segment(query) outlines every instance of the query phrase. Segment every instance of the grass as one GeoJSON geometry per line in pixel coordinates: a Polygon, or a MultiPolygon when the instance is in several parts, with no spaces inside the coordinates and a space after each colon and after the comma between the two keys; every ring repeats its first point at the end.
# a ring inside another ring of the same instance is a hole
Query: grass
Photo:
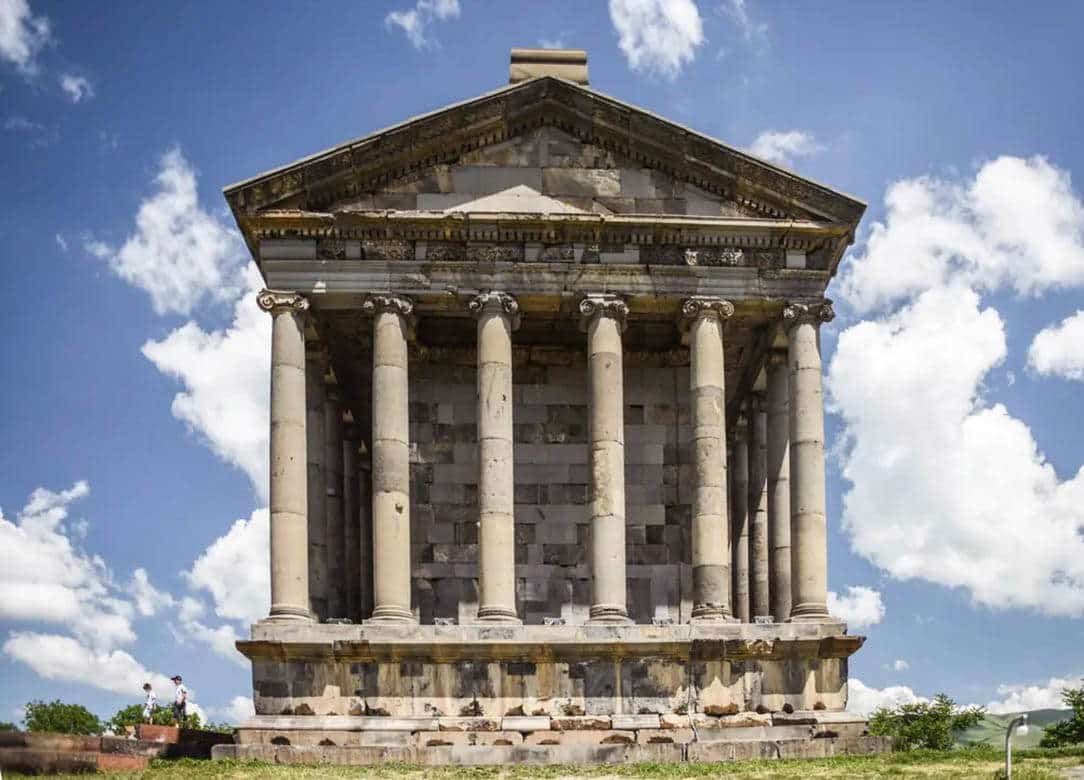
{"type": "MultiPolygon", "coordinates": [[[[1016,714],[996,715],[987,713],[982,722],[961,734],[959,740],[961,744],[973,744],[980,743],[999,747],[1003,746],[1006,729],[1016,714]]],[[[1045,726],[1072,716],[1072,710],[1045,709],[1029,711],[1029,732],[1025,735],[1017,734],[1014,738],[1014,747],[1019,748],[1038,747],[1045,726]]]]}
{"type": "MultiPolygon", "coordinates": [[[[428,767],[391,763],[371,767],[315,766],[287,766],[245,761],[154,761],[150,770],[140,774],[110,775],[117,778],[145,778],[149,780],[180,780],[188,778],[213,778],[217,780],[252,780],[258,778],[281,778],[285,780],[346,777],[379,779],[446,780],[465,778],[472,780],[524,780],[538,778],[681,778],[717,777],[736,778],[993,778],[1001,771],[1003,757],[1000,750],[981,746],[944,752],[923,751],[867,756],[844,756],[827,759],[665,764],[646,763],[606,766],[516,766],[471,768],[449,767],[428,767]]],[[[1024,780],[1058,779],[1063,768],[1084,764],[1084,746],[1057,750],[1025,750],[1014,753],[1014,777],[1024,780]]]]}

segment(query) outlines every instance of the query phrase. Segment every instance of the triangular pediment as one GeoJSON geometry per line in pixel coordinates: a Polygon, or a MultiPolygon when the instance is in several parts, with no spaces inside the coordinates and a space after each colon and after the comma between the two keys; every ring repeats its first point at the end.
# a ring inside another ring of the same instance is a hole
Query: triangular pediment
{"type": "Polygon", "coordinates": [[[495,92],[413,119],[227,188],[225,194],[243,230],[249,218],[274,209],[293,209],[317,214],[368,210],[464,212],[523,210],[532,213],[654,214],[815,221],[856,226],[865,206],[860,201],[784,170],[742,151],[577,84],[546,77],[504,87],[495,92]]]}

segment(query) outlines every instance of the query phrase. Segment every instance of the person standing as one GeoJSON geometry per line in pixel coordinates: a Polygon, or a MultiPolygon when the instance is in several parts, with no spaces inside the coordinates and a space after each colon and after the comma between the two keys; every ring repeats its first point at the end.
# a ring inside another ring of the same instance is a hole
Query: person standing
{"type": "Polygon", "coordinates": [[[186,716],[187,690],[183,684],[182,678],[179,674],[171,678],[175,686],[175,697],[173,705],[173,717],[175,724],[179,727],[183,726],[185,722],[186,716]]]}
{"type": "Polygon", "coordinates": [[[145,699],[143,707],[143,722],[147,724],[151,724],[153,720],[153,712],[157,705],[158,698],[150,683],[148,682],[143,684],[143,690],[145,693],[145,699]]]}

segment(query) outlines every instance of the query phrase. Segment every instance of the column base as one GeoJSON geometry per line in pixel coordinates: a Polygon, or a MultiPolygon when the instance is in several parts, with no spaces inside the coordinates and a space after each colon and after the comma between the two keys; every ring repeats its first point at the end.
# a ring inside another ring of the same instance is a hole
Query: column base
{"type": "Polygon", "coordinates": [[[590,608],[588,624],[631,624],[632,620],[628,617],[626,608],[618,605],[592,605],[590,608]]]}
{"type": "Polygon", "coordinates": [[[824,604],[805,604],[792,607],[791,614],[787,622],[829,622],[833,620],[824,604]]]}
{"type": "Polygon", "coordinates": [[[375,608],[371,617],[363,621],[363,624],[367,624],[376,623],[380,624],[393,623],[418,623],[412,611],[403,607],[393,606],[379,606],[375,608]]]}
{"type": "Polygon", "coordinates": [[[496,623],[521,625],[522,621],[513,610],[506,607],[498,606],[484,606],[479,608],[476,620],[477,623],[496,623]]]}
{"type": "Polygon", "coordinates": [[[727,613],[713,612],[698,614],[695,609],[690,619],[690,624],[728,624],[741,622],[736,617],[727,613]]]}
{"type": "Polygon", "coordinates": [[[311,611],[304,607],[289,605],[272,605],[268,617],[264,620],[275,622],[296,621],[309,622],[313,622],[315,619],[311,611]]]}

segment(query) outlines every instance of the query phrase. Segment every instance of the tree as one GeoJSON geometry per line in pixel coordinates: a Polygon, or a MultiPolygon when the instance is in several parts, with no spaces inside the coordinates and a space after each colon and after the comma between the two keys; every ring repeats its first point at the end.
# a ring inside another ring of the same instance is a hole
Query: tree
{"type": "Polygon", "coordinates": [[[1072,710],[1072,714],[1068,719],[1051,724],[1045,728],[1040,743],[1040,747],[1059,747],[1084,742],[1084,686],[1077,688],[1066,688],[1062,690],[1062,698],[1067,707],[1072,710]]]}
{"type": "MultiPolygon", "coordinates": [[[[115,734],[120,735],[125,734],[128,728],[143,723],[143,707],[139,704],[133,704],[120,710],[103,725],[115,734]]],[[[151,714],[151,724],[169,726],[174,724],[172,708],[163,706],[155,706],[151,714]]],[[[202,727],[199,715],[195,713],[189,713],[181,725],[185,728],[198,729],[202,727]]]]}
{"type": "Polygon", "coordinates": [[[16,731],[17,729],[14,723],[8,722],[4,722],[0,721],[0,732],[7,731],[16,731]]]}
{"type": "Polygon", "coordinates": [[[99,719],[85,707],[75,704],[66,704],[57,699],[51,702],[36,700],[28,703],[25,708],[24,724],[28,732],[47,732],[84,735],[101,735],[104,726],[99,719]]]}
{"type": "Polygon", "coordinates": [[[985,714],[984,707],[958,708],[954,701],[942,692],[930,702],[902,704],[894,708],[877,708],[869,719],[870,734],[894,737],[895,750],[909,750],[917,748],[948,750],[954,746],[957,735],[980,722],[985,714]]]}

